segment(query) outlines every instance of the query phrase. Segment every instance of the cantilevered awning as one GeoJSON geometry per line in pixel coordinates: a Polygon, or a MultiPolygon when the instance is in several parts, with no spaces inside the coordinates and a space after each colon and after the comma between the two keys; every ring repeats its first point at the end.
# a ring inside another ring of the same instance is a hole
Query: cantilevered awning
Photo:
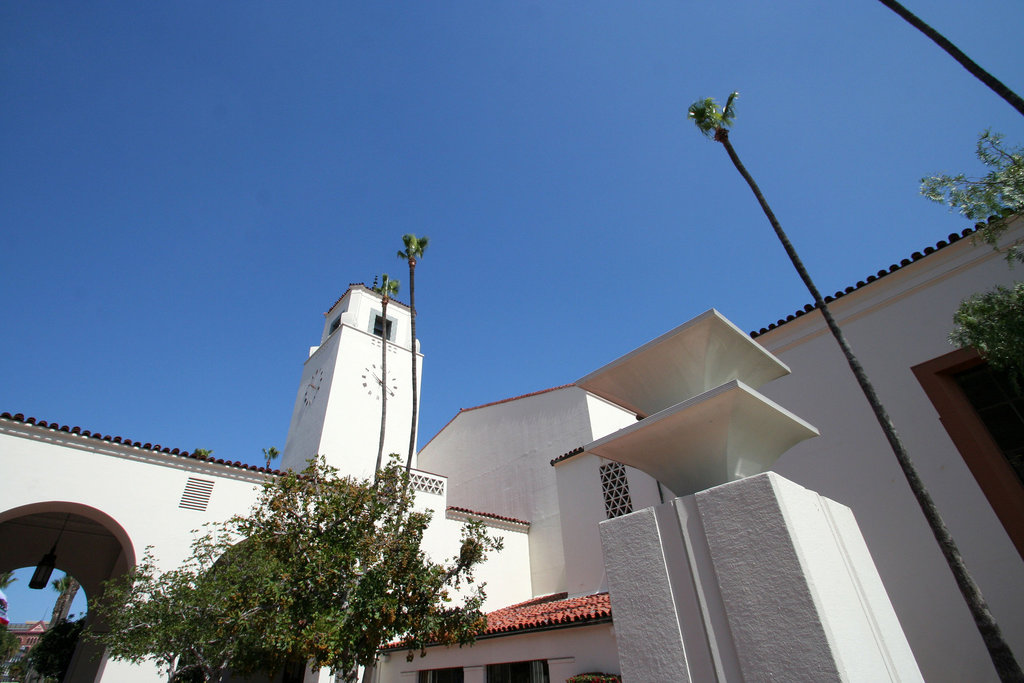
{"type": "Polygon", "coordinates": [[[648,416],[678,404],[732,380],[738,380],[753,388],[790,373],[790,369],[713,308],[708,311],[580,379],[575,384],[587,391],[607,399],[642,416],[648,416]]]}
{"type": "Polygon", "coordinates": [[[638,468],[663,483],[677,496],[684,496],[724,483],[766,471],[785,451],[801,441],[818,434],[817,429],[739,381],[734,380],[671,407],[585,446],[583,451],[638,468]]]}

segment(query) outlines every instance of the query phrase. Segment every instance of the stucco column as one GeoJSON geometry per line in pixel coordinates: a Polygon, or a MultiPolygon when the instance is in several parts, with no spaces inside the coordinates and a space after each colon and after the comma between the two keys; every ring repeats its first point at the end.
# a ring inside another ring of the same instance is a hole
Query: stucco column
{"type": "Polygon", "coordinates": [[[470,666],[463,668],[464,676],[464,683],[486,683],[486,666],[470,666]]]}
{"type": "Polygon", "coordinates": [[[698,680],[866,681],[921,681],[921,675],[850,509],[769,472],[677,499],[668,504],[603,522],[601,532],[623,676],[625,683],[698,680]]]}

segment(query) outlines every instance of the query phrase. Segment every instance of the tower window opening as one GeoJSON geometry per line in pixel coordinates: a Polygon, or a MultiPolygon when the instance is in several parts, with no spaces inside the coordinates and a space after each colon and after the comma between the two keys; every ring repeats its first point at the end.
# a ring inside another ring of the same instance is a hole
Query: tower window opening
{"type": "MultiPolygon", "coordinates": [[[[374,336],[379,337],[382,335],[383,317],[377,314],[374,319],[373,332],[374,336]]],[[[394,320],[388,318],[387,323],[387,338],[390,342],[394,340],[394,320]]]]}
{"type": "Polygon", "coordinates": [[[339,314],[332,322],[329,329],[328,335],[332,334],[340,327],[341,321],[341,317],[339,314]]]}

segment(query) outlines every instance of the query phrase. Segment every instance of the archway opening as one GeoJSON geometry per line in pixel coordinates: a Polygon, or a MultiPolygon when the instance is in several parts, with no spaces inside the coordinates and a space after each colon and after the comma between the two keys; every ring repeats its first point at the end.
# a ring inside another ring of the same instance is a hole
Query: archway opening
{"type": "MultiPolygon", "coordinates": [[[[51,588],[53,582],[69,574],[80,583],[79,595],[62,612],[85,618],[86,624],[101,631],[104,625],[96,622],[88,612],[88,600],[100,596],[103,582],[128,571],[135,564],[135,550],[124,529],[110,516],[92,507],[61,501],[49,501],[0,512],[0,573],[14,571],[17,580],[6,589],[9,605],[9,620],[22,624],[33,621],[43,623],[42,631],[50,626],[59,593],[51,588]],[[40,591],[28,588],[33,571],[48,555],[52,555],[54,570],[40,591]]],[[[96,645],[87,641],[80,641],[71,662],[65,681],[93,681],[103,664],[96,645]]]]}

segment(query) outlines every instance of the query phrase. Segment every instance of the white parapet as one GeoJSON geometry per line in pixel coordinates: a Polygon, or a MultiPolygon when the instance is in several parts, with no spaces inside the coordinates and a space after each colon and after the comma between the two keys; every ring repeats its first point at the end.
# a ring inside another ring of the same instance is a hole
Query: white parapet
{"type": "Polygon", "coordinates": [[[601,535],[623,679],[627,683],[695,681],[921,681],[920,672],[850,509],[769,472],[720,486],[658,506],[601,523],[601,535]]]}

